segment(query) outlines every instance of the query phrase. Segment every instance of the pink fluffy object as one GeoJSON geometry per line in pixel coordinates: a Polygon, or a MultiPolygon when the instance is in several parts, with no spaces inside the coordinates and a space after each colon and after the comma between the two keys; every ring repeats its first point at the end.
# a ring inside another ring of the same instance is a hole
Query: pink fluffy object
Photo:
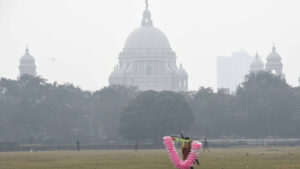
{"type": "Polygon", "coordinates": [[[196,159],[197,159],[199,152],[202,146],[202,144],[198,141],[196,141],[196,140],[192,142],[192,149],[187,159],[183,161],[182,161],[177,152],[175,148],[174,143],[171,137],[170,136],[166,136],[162,139],[164,139],[164,143],[166,148],[167,149],[171,160],[174,165],[177,169],[190,169],[190,168],[193,164],[195,160],[196,159]]]}

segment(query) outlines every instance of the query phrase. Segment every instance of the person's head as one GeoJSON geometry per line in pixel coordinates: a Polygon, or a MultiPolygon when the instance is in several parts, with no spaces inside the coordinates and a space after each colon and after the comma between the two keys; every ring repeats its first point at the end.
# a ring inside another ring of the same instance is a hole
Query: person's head
{"type": "Polygon", "coordinates": [[[190,140],[190,138],[188,137],[184,137],[185,140],[190,140]]]}

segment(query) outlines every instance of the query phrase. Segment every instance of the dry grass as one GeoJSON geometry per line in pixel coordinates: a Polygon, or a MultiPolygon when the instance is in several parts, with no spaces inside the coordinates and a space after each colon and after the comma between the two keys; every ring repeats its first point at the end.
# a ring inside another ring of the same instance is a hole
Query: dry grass
{"type": "MultiPolygon", "coordinates": [[[[142,150],[135,152],[132,150],[107,150],[103,151],[83,151],[79,152],[71,151],[58,151],[36,152],[0,152],[0,169],[172,169],[174,168],[170,161],[166,150],[142,150]]],[[[300,168],[300,147],[296,148],[247,148],[225,149],[212,149],[211,152],[201,152],[199,156],[200,166],[196,166],[195,169],[243,169],[293,169],[300,168]]]]}

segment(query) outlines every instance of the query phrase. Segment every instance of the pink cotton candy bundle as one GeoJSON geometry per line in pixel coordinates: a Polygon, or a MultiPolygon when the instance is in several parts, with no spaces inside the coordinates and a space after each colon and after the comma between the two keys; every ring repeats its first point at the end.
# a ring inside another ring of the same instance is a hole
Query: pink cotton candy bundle
{"type": "Polygon", "coordinates": [[[202,145],[199,141],[193,141],[192,144],[192,149],[188,157],[185,161],[182,161],[177,152],[174,146],[174,143],[171,137],[170,136],[166,136],[162,139],[164,139],[164,143],[166,148],[167,149],[171,160],[173,164],[174,164],[176,168],[181,169],[189,169],[193,164],[196,158],[198,157],[199,151],[201,149],[202,145]]]}

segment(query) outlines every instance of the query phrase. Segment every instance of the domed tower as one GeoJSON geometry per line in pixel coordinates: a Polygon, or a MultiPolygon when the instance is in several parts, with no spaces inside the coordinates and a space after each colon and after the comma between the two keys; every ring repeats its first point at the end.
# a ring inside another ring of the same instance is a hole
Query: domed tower
{"type": "Polygon", "coordinates": [[[164,33],[154,26],[151,18],[151,14],[148,8],[148,2],[146,1],[146,7],[144,11],[141,26],[134,30],[129,36],[126,41],[123,49],[120,53],[118,59],[119,59],[119,63],[109,77],[109,84],[111,85],[115,84],[129,86],[135,86],[142,90],[153,90],[160,91],[164,90],[177,91],[188,91],[188,75],[181,65],[180,69],[176,64],[176,53],[172,50],[168,39],[164,33]]]}
{"type": "Polygon", "coordinates": [[[23,74],[34,76],[36,76],[36,71],[35,60],[33,56],[31,55],[30,55],[28,47],[26,47],[25,53],[20,60],[19,70],[20,72],[20,76],[25,75],[23,74]]]}
{"type": "Polygon", "coordinates": [[[273,72],[277,75],[282,76],[282,66],[283,66],[281,61],[281,57],[276,51],[275,45],[273,45],[272,52],[268,55],[267,59],[266,68],[267,71],[273,72]]]}
{"type": "Polygon", "coordinates": [[[250,70],[251,72],[255,72],[262,71],[264,69],[264,65],[257,52],[254,59],[254,60],[250,65],[250,70]]]}

